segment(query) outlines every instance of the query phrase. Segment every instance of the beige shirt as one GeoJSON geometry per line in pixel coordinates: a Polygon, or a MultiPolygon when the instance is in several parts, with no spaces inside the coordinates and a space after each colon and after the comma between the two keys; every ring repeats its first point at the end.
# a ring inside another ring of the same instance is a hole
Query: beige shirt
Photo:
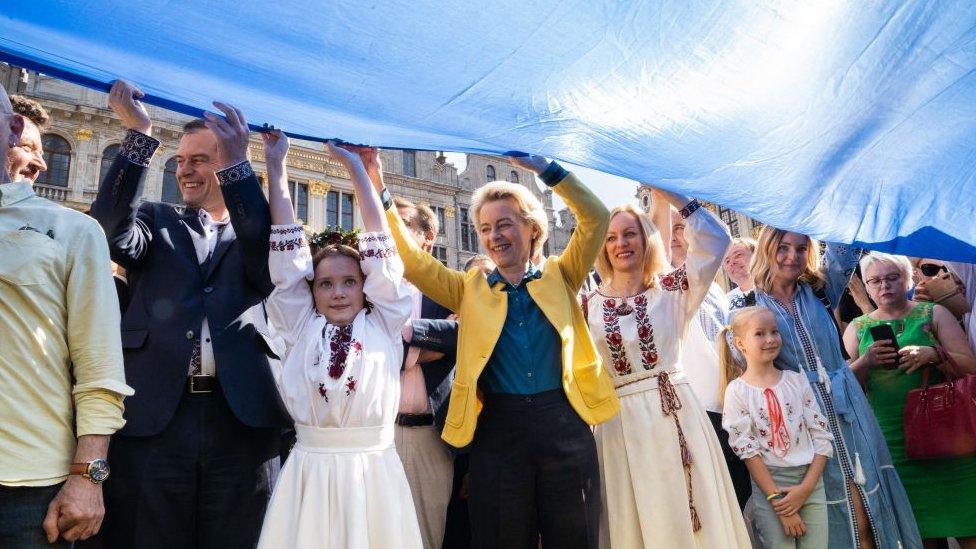
{"type": "MultiPolygon", "coordinates": [[[[403,370],[401,374],[401,395],[399,405],[399,413],[408,414],[427,414],[431,412],[422,366],[417,362],[421,349],[414,347],[408,347],[403,370]]],[[[412,298],[412,308],[411,320],[420,318],[422,301],[422,294],[417,288],[404,281],[403,284],[408,287],[412,298]]]]}
{"type": "Polygon", "coordinates": [[[0,484],[10,486],[45,486],[64,481],[74,456],[76,437],[84,435],[110,435],[123,426],[123,397],[134,393],[125,383],[120,337],[120,311],[112,275],[106,237],[95,220],[35,195],[29,182],[0,184],[0,396],[0,484]]]}

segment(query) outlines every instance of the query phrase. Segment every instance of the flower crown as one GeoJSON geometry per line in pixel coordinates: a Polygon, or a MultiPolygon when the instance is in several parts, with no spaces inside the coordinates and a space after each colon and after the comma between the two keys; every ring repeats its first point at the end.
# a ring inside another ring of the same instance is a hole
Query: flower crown
{"type": "Polygon", "coordinates": [[[347,231],[339,227],[328,226],[322,232],[315,232],[306,228],[306,237],[310,246],[316,248],[320,248],[332,245],[344,245],[358,250],[359,229],[355,229],[347,231]]]}

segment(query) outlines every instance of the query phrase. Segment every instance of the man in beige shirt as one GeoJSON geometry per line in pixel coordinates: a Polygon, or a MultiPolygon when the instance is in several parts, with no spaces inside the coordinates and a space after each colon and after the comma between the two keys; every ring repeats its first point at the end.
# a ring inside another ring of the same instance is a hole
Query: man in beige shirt
{"type": "MultiPolygon", "coordinates": [[[[435,421],[436,408],[446,404],[453,372],[453,357],[435,357],[428,349],[437,328],[419,319],[444,319],[451,312],[425,297],[413,287],[414,309],[410,322],[404,330],[404,341],[411,344],[405,353],[404,368],[401,374],[401,395],[395,433],[396,448],[403,464],[411,490],[425,549],[438,548],[442,545],[454,479],[454,457],[447,445],[440,438],[441,423],[435,421]]],[[[432,249],[438,230],[438,219],[430,208],[397,198],[396,203],[398,210],[418,244],[428,252],[432,249]]]]}
{"type": "Polygon", "coordinates": [[[109,255],[104,234],[95,220],[36,196],[30,181],[14,161],[28,119],[14,113],[6,92],[0,87],[0,156],[6,160],[0,175],[0,350],[0,391],[3,395],[0,421],[0,546],[33,547],[85,539],[98,532],[104,512],[101,482],[108,477],[107,453],[110,435],[122,426],[123,398],[133,393],[124,380],[120,340],[118,303],[109,267],[109,255]]]}

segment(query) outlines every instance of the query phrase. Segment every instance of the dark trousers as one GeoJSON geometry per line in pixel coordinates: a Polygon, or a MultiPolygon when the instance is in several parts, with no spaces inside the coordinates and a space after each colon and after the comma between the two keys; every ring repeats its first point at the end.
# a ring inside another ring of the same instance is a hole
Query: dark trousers
{"type": "Polygon", "coordinates": [[[70,543],[60,540],[53,545],[48,543],[42,525],[50,503],[59,492],[63,483],[59,483],[55,485],[39,487],[16,487],[0,486],[0,549],[24,549],[69,547],[70,543]]]}
{"type": "Polygon", "coordinates": [[[185,394],[167,428],[158,435],[146,437],[113,437],[109,454],[112,472],[105,484],[106,518],[103,527],[105,546],[119,549],[142,548],[247,548],[256,546],[270,494],[279,468],[280,429],[255,429],[237,421],[220,390],[209,394],[185,394]]]}
{"type": "Polygon", "coordinates": [[[728,442],[729,435],[722,427],[722,414],[708,411],[707,414],[712,424],[720,443],[740,509],[743,510],[752,493],[751,478],[745,463],[734,454],[728,442]]]}
{"type": "Polygon", "coordinates": [[[600,480],[595,442],[591,430],[571,407],[561,389],[532,395],[511,395],[487,394],[470,452],[470,484],[469,505],[471,520],[472,547],[537,548],[541,535],[542,546],[564,549],[597,547],[601,499],[600,480]]]}
{"type": "Polygon", "coordinates": [[[471,546],[470,517],[468,506],[468,486],[465,486],[465,480],[469,472],[469,455],[466,450],[455,455],[454,466],[454,479],[451,499],[448,506],[444,540],[441,549],[466,549],[471,546]]]}

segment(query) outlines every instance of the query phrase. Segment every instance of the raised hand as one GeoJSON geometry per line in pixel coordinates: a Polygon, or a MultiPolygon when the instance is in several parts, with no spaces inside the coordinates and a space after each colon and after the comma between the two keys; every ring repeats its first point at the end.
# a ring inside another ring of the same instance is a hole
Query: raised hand
{"type": "Polygon", "coordinates": [[[530,170],[537,175],[542,174],[551,162],[545,157],[533,155],[520,156],[513,155],[506,158],[513,164],[524,169],[530,170]]]}
{"type": "Polygon", "coordinates": [[[214,133],[217,138],[218,155],[220,168],[226,168],[248,160],[249,129],[243,113],[235,107],[214,100],[213,105],[224,113],[225,117],[221,117],[213,113],[204,112],[207,126],[214,133]]]}
{"type": "Polygon", "coordinates": [[[124,127],[147,135],[151,135],[152,124],[145,106],[139,100],[145,95],[138,87],[126,81],[120,79],[113,82],[108,99],[109,106],[120,118],[124,127]]]}
{"type": "Polygon", "coordinates": [[[261,135],[264,147],[265,157],[265,161],[267,165],[284,166],[287,154],[290,144],[289,138],[279,130],[271,128],[270,131],[262,132],[261,135]]]}

